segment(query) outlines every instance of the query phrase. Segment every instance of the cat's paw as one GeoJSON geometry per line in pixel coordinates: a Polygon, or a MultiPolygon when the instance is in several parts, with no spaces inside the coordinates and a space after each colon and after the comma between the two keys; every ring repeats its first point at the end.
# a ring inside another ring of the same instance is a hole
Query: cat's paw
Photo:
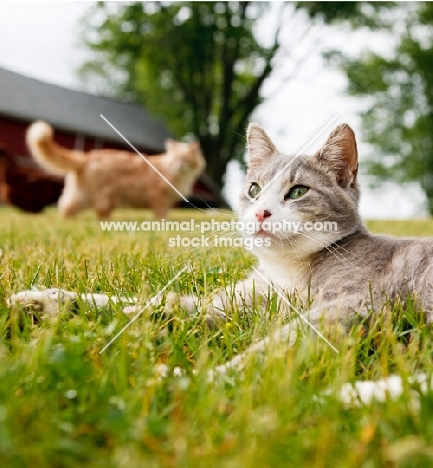
{"type": "Polygon", "coordinates": [[[34,290],[23,291],[12,295],[7,301],[8,305],[12,307],[20,307],[26,310],[30,313],[34,313],[38,315],[54,316],[58,315],[61,309],[69,308],[76,299],[78,294],[56,288],[51,288],[43,291],[32,291],[34,290]]]}

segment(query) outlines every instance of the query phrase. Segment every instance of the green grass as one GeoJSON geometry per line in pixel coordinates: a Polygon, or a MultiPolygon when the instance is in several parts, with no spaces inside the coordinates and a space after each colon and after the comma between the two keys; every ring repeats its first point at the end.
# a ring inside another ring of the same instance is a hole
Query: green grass
{"type": "MultiPolygon", "coordinates": [[[[21,311],[8,309],[5,300],[12,293],[33,287],[60,287],[78,292],[99,291],[115,295],[137,295],[144,301],[164,287],[188,261],[194,270],[181,276],[168,290],[209,294],[244,277],[255,260],[240,248],[202,251],[167,247],[168,234],[102,232],[92,212],[73,220],[61,221],[53,209],[40,216],[24,215],[10,209],[0,210],[0,335],[0,467],[234,467],[433,467],[433,391],[421,396],[419,409],[412,402],[409,386],[399,399],[362,407],[345,407],[335,396],[342,383],[359,379],[374,379],[397,373],[405,379],[417,370],[432,373],[433,340],[413,300],[405,310],[398,304],[389,304],[394,313],[374,320],[366,337],[359,325],[348,334],[336,329],[329,335],[340,352],[336,355],[324,342],[300,336],[295,347],[288,350],[278,348],[270,352],[265,363],[256,359],[248,363],[244,375],[233,375],[212,384],[206,381],[206,370],[233,357],[280,322],[271,306],[269,318],[262,321],[254,310],[249,318],[239,314],[231,324],[209,331],[201,316],[168,318],[158,314],[159,310],[147,311],[102,354],[98,352],[128,323],[119,306],[98,312],[81,303],[76,313],[63,312],[59,318],[34,320],[21,311]],[[187,374],[158,381],[154,369],[158,363],[181,367],[187,374]]],[[[433,221],[369,222],[371,230],[399,235],[433,235],[433,221]]],[[[151,220],[147,212],[115,212],[114,220],[151,220]]],[[[170,219],[208,218],[206,214],[172,211],[170,219]]]]}

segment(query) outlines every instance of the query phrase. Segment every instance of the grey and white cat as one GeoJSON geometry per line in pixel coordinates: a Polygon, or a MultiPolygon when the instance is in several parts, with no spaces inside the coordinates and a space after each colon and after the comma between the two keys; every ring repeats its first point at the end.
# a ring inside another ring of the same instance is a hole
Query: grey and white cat
{"type": "MultiPolygon", "coordinates": [[[[360,192],[357,180],[358,158],[355,134],[348,125],[342,124],[331,133],[323,147],[313,155],[289,156],[280,153],[264,130],[257,124],[251,123],[247,131],[249,162],[245,185],[240,197],[240,221],[256,225],[255,231],[246,235],[254,240],[265,239],[271,242],[255,242],[263,246],[252,249],[258,259],[258,268],[245,280],[238,283],[228,291],[222,291],[210,301],[192,296],[169,295],[166,308],[169,312],[173,301],[177,301],[191,313],[197,308],[205,309],[210,322],[226,317],[234,306],[246,310],[254,304],[264,304],[272,293],[296,294],[305,304],[313,299],[313,304],[307,315],[309,322],[318,328],[324,318],[327,324],[337,323],[349,324],[356,318],[381,309],[387,300],[416,295],[427,315],[426,320],[431,323],[433,308],[433,241],[428,239],[402,239],[370,234],[362,223],[358,210],[360,192]],[[264,225],[281,224],[285,221],[311,226],[315,223],[333,222],[337,230],[268,230],[264,225]]],[[[244,353],[216,369],[217,373],[224,373],[227,369],[242,366],[246,355],[264,350],[270,340],[286,340],[289,346],[296,337],[299,321],[291,321],[271,336],[254,345],[244,353]]],[[[50,313],[55,313],[55,297],[73,298],[74,293],[49,289],[49,292],[22,292],[11,297],[11,303],[24,303],[31,300],[42,308],[50,294],[50,313]]],[[[281,306],[282,311],[291,309],[290,303],[282,299],[281,306]]],[[[137,306],[126,308],[125,312],[138,311],[137,306]]]]}
{"type": "MultiPolygon", "coordinates": [[[[247,138],[250,161],[244,189],[240,196],[240,220],[257,223],[253,238],[270,238],[271,242],[268,247],[264,245],[253,250],[259,261],[258,268],[245,280],[235,285],[235,300],[239,308],[265,301],[272,290],[295,294],[304,302],[313,299],[313,305],[307,314],[309,322],[315,327],[324,319],[326,323],[338,322],[349,325],[353,320],[379,310],[390,300],[403,299],[415,294],[426,313],[426,321],[431,324],[433,309],[433,239],[396,238],[370,234],[362,222],[358,210],[360,192],[357,180],[358,160],[356,139],[353,130],[346,124],[339,125],[330,135],[322,148],[313,155],[289,156],[280,153],[264,130],[257,124],[249,124],[247,138]],[[318,221],[320,226],[325,220],[333,222],[337,229],[326,231],[302,230],[277,230],[270,232],[262,227],[265,222],[282,225],[285,220],[310,226],[318,221]]],[[[261,341],[217,370],[224,373],[227,368],[241,365],[246,354],[262,351],[270,340],[287,340],[289,345],[296,337],[298,324],[290,322],[276,332],[274,336],[261,341]]],[[[206,309],[209,316],[223,316],[233,302],[233,291],[222,291],[206,309]]],[[[192,297],[183,297],[180,303],[191,311],[196,299],[192,297]]],[[[281,309],[290,309],[289,302],[281,301],[281,309]]]]}

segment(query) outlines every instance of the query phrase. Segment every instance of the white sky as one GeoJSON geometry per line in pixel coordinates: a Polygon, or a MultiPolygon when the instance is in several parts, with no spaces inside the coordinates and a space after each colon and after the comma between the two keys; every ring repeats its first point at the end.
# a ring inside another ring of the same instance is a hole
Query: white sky
{"type": "MultiPolygon", "coordinates": [[[[72,88],[80,88],[75,72],[78,67],[86,58],[86,52],[79,44],[79,21],[92,2],[78,2],[60,1],[42,2],[0,1],[0,67],[49,82],[72,88]]],[[[359,135],[360,123],[356,113],[359,105],[355,100],[344,95],[345,79],[340,73],[326,69],[317,53],[303,67],[296,78],[282,82],[276,78],[268,83],[265,92],[269,93],[279,89],[278,93],[258,109],[254,116],[266,129],[281,151],[295,154],[323,128],[335,115],[339,116],[337,123],[348,122],[359,135]]],[[[425,216],[424,196],[418,187],[412,185],[404,190],[394,184],[383,184],[380,190],[371,190],[365,180],[361,178],[363,196],[361,200],[361,213],[366,218],[404,218],[425,216]]],[[[228,193],[235,206],[241,175],[233,168],[227,178],[228,193]]],[[[344,35],[326,36],[327,43],[335,45],[348,40],[344,35]]],[[[327,130],[311,147],[311,151],[317,149],[326,138],[327,130]]],[[[355,46],[359,48],[367,36],[362,34],[355,40],[355,46]]],[[[358,140],[362,166],[362,153],[367,147],[358,140]]],[[[284,68],[280,76],[284,76],[284,68]]]]}

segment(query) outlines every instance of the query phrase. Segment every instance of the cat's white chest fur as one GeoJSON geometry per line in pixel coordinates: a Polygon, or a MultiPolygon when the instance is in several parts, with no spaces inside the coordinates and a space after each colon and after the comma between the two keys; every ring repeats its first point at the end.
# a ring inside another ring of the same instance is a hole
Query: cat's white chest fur
{"type": "Polygon", "coordinates": [[[267,252],[265,255],[264,252],[258,255],[259,261],[259,269],[269,281],[272,284],[283,289],[288,293],[292,293],[296,290],[300,294],[307,290],[309,271],[308,265],[291,255],[278,254],[267,252]]]}

